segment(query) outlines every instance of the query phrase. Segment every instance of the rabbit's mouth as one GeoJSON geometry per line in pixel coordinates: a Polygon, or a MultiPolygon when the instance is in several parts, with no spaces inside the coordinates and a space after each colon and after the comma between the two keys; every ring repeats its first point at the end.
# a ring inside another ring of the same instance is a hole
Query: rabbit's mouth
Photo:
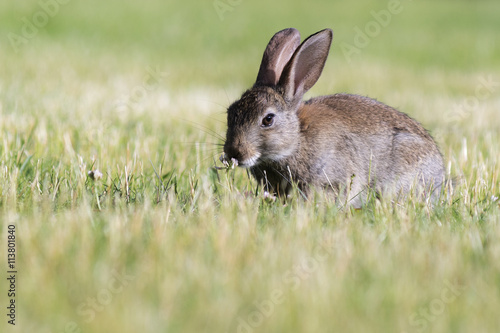
{"type": "Polygon", "coordinates": [[[250,168],[256,165],[260,162],[260,158],[261,154],[258,153],[253,156],[250,157],[242,160],[240,160],[236,158],[231,158],[226,154],[225,153],[220,156],[220,160],[224,166],[224,168],[233,168],[237,166],[244,168],[250,168]]]}
{"type": "Polygon", "coordinates": [[[241,161],[238,161],[238,166],[245,168],[250,168],[258,164],[259,162],[260,154],[258,153],[254,155],[241,161]]]}

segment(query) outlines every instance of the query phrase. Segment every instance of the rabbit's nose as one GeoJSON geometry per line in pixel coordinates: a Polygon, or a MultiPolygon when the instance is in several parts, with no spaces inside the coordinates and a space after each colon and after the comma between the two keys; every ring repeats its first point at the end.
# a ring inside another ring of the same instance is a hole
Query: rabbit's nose
{"type": "Polygon", "coordinates": [[[242,154],[239,145],[230,145],[226,144],[224,147],[224,153],[226,154],[226,158],[229,160],[234,159],[240,162],[242,158],[242,154]]]}

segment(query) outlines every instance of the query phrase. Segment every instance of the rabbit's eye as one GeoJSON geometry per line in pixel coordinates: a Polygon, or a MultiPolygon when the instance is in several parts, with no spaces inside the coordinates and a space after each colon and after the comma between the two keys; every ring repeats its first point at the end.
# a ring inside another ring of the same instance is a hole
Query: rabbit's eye
{"type": "Polygon", "coordinates": [[[262,127],[269,127],[273,125],[274,121],[274,119],[275,115],[272,113],[268,113],[262,120],[262,127]]]}

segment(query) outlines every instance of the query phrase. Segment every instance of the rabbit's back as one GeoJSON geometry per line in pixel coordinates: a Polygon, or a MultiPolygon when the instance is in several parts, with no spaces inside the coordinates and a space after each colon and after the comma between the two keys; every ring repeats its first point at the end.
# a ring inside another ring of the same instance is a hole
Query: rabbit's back
{"type": "Polygon", "coordinates": [[[315,173],[316,185],[327,186],[333,184],[350,184],[353,194],[362,191],[367,185],[381,192],[407,193],[414,184],[426,192],[433,188],[436,193],[444,177],[444,168],[441,154],[430,134],[416,121],[407,115],[373,99],[357,95],[337,94],[332,96],[317,97],[305,102],[298,112],[303,140],[301,156],[310,162],[315,161],[310,167],[310,171],[315,173]]]}

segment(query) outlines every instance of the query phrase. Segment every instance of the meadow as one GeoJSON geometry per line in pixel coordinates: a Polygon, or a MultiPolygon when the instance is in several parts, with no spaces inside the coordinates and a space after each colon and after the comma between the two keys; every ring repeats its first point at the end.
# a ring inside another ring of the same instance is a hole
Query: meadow
{"type": "Polygon", "coordinates": [[[2,272],[0,282],[1,332],[401,332],[498,332],[500,324],[500,26],[498,1],[407,0],[338,2],[324,0],[303,2],[226,0],[206,1],[29,0],[0,2],[0,237],[2,272]],[[373,97],[417,118],[434,136],[444,156],[448,178],[457,180],[435,206],[411,198],[398,204],[373,199],[359,211],[336,205],[328,193],[317,192],[306,201],[297,194],[286,202],[266,200],[243,169],[216,170],[225,132],[225,112],[230,103],[254,82],[263,51],[271,35],[286,27],[296,27],[305,37],[326,27],[334,30],[334,42],[322,77],[306,96],[348,92],[373,97]],[[15,246],[15,261],[9,269],[8,246],[15,246]],[[15,295],[9,295],[11,270],[15,270],[15,295]],[[15,300],[15,325],[9,322],[11,300],[15,300]]]}

